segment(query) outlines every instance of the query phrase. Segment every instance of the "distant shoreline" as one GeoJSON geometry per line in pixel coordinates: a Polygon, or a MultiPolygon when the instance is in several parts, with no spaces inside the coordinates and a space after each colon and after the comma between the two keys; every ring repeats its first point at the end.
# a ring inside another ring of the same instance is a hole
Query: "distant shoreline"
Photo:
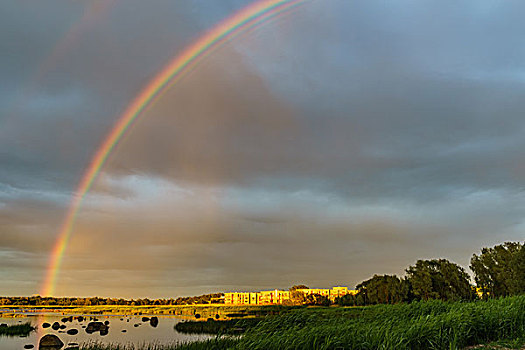
{"type": "Polygon", "coordinates": [[[88,306],[77,307],[73,306],[48,305],[42,306],[31,306],[23,305],[5,306],[0,309],[0,317],[20,317],[33,316],[41,314],[77,315],[100,316],[130,316],[153,315],[160,316],[202,320],[207,320],[208,318],[219,319],[224,319],[259,317],[269,315],[273,315],[299,307],[278,305],[236,305],[214,304],[197,304],[193,305],[180,305],[158,306],[147,305],[143,306],[106,305],[88,306]]]}

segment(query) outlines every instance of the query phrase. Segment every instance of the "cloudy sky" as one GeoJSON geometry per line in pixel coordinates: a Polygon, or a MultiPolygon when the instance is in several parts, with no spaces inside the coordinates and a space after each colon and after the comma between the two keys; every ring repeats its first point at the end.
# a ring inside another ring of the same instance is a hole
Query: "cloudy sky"
{"type": "MultiPolygon", "coordinates": [[[[376,273],[403,274],[404,269],[419,258],[447,258],[467,268],[470,256],[484,246],[525,238],[525,23],[522,16],[525,6],[521,1],[426,1],[312,0],[221,47],[165,93],[138,121],[110,156],[79,212],[58,278],[56,295],[135,297],[172,297],[220,291],[285,288],[301,282],[312,287],[352,286],[376,273]]],[[[0,3],[0,295],[29,295],[40,292],[50,254],[72,197],[89,161],[124,109],[159,70],[208,29],[250,3],[246,0],[125,1],[7,0],[0,3]]]]}

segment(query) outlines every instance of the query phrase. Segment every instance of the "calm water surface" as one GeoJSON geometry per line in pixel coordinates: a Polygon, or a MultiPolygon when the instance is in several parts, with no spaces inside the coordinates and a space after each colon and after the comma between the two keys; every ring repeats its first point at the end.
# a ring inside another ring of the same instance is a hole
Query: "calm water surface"
{"type": "Polygon", "coordinates": [[[30,336],[24,338],[0,336],[0,350],[21,350],[27,344],[31,344],[36,345],[34,349],[38,349],[38,341],[44,334],[54,334],[58,336],[67,347],[68,343],[77,343],[94,342],[128,344],[131,343],[135,345],[145,343],[169,344],[180,342],[184,342],[210,338],[210,336],[204,335],[193,335],[181,334],[174,329],[174,325],[183,320],[175,317],[159,317],[159,322],[157,327],[153,327],[147,322],[141,322],[142,316],[96,316],[100,322],[109,321],[109,333],[103,337],[97,332],[89,335],[82,326],[86,326],[90,321],[88,316],[83,322],[75,321],[63,323],[68,327],[62,331],[56,331],[50,328],[43,329],[41,325],[45,322],[52,324],[55,322],[62,324],[61,319],[69,315],[31,315],[22,318],[0,318],[0,323],[6,323],[10,325],[30,322],[37,327],[37,331],[33,332],[30,336]],[[72,328],[76,329],[80,332],[76,335],[68,335],[65,331],[72,328]],[[140,323],[138,327],[133,326],[140,323]],[[124,334],[122,330],[128,331],[124,334]]]}

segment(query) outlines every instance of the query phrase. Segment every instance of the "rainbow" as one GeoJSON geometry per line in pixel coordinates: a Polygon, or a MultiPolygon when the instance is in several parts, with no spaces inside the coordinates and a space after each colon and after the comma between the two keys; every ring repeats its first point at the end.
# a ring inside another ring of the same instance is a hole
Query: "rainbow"
{"type": "Polygon", "coordinates": [[[198,63],[205,57],[226,42],[232,40],[235,36],[307,1],[308,0],[259,0],[235,13],[221,22],[188,46],[155,76],[130,103],[121,115],[112,129],[97,150],[90,162],[74,194],[52,251],[41,292],[42,296],[50,296],[54,294],[57,277],[65,250],[68,244],[76,217],[84,197],[89,190],[112,151],[137,118],[150,106],[154,104],[167,89],[177,82],[198,63]]]}

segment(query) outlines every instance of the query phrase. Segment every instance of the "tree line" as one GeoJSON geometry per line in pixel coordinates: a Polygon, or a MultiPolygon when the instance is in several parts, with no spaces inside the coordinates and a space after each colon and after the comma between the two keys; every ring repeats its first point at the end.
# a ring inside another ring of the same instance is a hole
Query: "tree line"
{"type": "Polygon", "coordinates": [[[27,297],[0,297],[0,306],[8,305],[23,306],[49,306],[53,305],[60,306],[96,306],[111,305],[134,306],[153,306],[207,304],[213,303],[217,303],[223,295],[223,293],[214,293],[197,296],[172,298],[168,299],[150,299],[146,298],[142,299],[104,298],[98,297],[78,298],[72,297],[42,297],[38,295],[27,297]]]}
{"type": "Polygon", "coordinates": [[[356,286],[357,294],[344,296],[335,300],[336,304],[346,306],[356,306],[376,304],[390,304],[420,300],[438,299],[445,301],[482,299],[503,297],[525,293],[525,245],[519,242],[506,242],[491,248],[483,248],[479,254],[473,254],[469,267],[473,273],[475,285],[471,283],[469,274],[460,266],[445,259],[419,260],[413,265],[406,268],[406,277],[399,277],[395,275],[375,275],[371,278],[362,282],[356,286]]]}

